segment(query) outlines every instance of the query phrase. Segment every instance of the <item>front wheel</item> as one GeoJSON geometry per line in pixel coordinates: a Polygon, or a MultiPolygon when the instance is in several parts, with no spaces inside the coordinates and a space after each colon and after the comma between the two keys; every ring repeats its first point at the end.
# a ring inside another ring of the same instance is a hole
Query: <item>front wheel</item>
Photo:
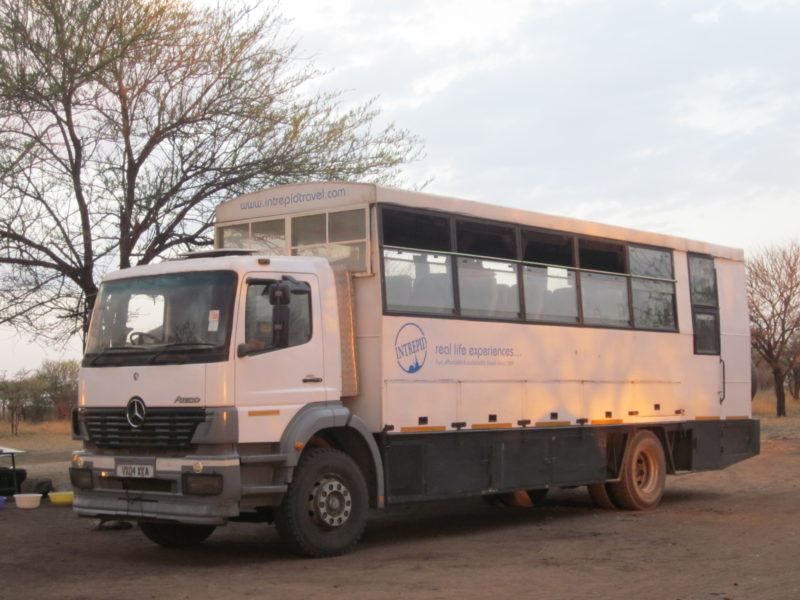
{"type": "Polygon", "coordinates": [[[644,510],[652,508],[658,505],[664,493],[666,473],[666,463],[663,447],[657,436],[649,430],[640,430],[633,437],[624,458],[619,481],[609,483],[606,487],[613,502],[618,507],[629,510],[644,510]]]}
{"type": "Polygon", "coordinates": [[[312,557],[326,557],[344,554],[353,548],[360,538],[366,525],[368,502],[367,486],[359,468],[351,458],[341,451],[330,448],[313,448],[306,451],[295,470],[293,480],[275,515],[276,528],[282,540],[297,554],[312,557]]]}
{"type": "Polygon", "coordinates": [[[169,547],[179,547],[196,545],[201,543],[211,535],[216,527],[212,525],[194,525],[178,523],[139,522],[139,527],[146,537],[152,541],[162,546],[169,547]]]}

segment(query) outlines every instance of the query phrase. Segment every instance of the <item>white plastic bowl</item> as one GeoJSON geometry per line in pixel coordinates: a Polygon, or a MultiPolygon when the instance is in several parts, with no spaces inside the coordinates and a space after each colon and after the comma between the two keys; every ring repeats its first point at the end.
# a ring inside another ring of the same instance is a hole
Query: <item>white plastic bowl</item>
{"type": "Polygon", "coordinates": [[[14,501],[17,507],[27,509],[39,508],[42,496],[41,494],[31,493],[24,494],[18,494],[14,495],[14,501]]]}

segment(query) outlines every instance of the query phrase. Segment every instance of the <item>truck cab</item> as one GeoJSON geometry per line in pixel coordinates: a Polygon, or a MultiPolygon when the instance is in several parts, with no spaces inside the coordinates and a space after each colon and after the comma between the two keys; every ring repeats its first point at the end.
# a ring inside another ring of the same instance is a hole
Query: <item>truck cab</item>
{"type": "MultiPolygon", "coordinates": [[[[333,272],[327,260],[313,257],[267,257],[243,251],[211,251],[187,258],[120,271],[105,278],[96,300],[81,372],[79,405],[73,417],[74,436],[84,441],[84,449],[72,457],[71,480],[76,490],[75,509],[80,516],[135,519],[148,537],[166,545],[181,545],[207,535],[229,519],[275,520],[305,447],[318,447],[330,459],[334,437],[349,438],[360,448],[361,466],[343,454],[355,482],[344,486],[343,476],[327,473],[321,481],[346,488],[351,506],[356,492],[367,502],[367,481],[372,481],[371,503],[377,504],[377,448],[366,427],[341,404],[342,386],[338,296],[333,272]]],[[[364,523],[344,516],[344,495],[336,498],[341,523],[323,524],[327,537],[350,524],[359,535],[364,523]]],[[[326,523],[321,511],[317,521],[326,523]]]]}

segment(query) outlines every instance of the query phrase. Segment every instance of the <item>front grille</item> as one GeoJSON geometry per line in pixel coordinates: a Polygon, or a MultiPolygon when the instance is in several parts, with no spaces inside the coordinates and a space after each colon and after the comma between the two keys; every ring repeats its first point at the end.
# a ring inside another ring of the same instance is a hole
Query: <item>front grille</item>
{"type": "Polygon", "coordinates": [[[198,425],[206,420],[206,411],[202,408],[148,408],[144,422],[140,428],[132,428],[126,419],[126,408],[89,408],[83,410],[80,417],[84,422],[88,431],[90,441],[97,446],[103,448],[168,448],[181,449],[190,446],[191,440],[198,425]]]}

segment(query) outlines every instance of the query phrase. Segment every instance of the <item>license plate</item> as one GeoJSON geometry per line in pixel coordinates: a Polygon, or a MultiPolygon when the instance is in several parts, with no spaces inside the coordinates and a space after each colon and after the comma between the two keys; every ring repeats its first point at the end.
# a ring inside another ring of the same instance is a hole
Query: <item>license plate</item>
{"type": "Polygon", "coordinates": [[[116,474],[118,477],[133,478],[154,478],[154,466],[150,465],[117,464],[116,469],[116,474]]]}

